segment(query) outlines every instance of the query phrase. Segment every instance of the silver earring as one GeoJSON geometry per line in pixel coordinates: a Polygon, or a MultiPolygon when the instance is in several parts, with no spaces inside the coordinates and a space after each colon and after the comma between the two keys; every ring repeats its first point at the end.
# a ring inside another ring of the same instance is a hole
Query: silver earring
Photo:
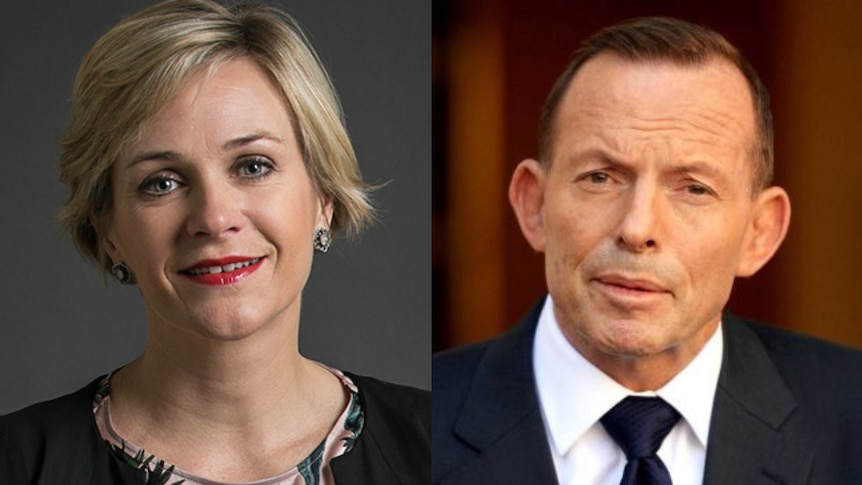
{"type": "Polygon", "coordinates": [[[325,253],[329,250],[332,240],[331,232],[328,228],[322,227],[318,227],[314,233],[313,242],[313,246],[316,252],[325,253]]]}
{"type": "Polygon", "coordinates": [[[124,285],[130,285],[134,283],[134,277],[129,267],[123,262],[118,262],[111,267],[111,271],[112,275],[116,278],[118,282],[124,285]]]}

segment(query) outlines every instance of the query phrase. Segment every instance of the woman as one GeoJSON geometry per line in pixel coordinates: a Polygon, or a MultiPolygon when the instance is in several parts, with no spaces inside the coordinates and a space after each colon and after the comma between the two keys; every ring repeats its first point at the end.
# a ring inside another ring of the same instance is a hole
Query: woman
{"type": "Polygon", "coordinates": [[[300,356],[297,343],[301,296],[315,252],[327,252],[334,232],[357,232],[374,218],[329,80],[299,29],[284,15],[271,8],[243,6],[228,9],[207,0],[180,0],[161,3],[121,22],[96,43],[83,62],[75,85],[70,128],[62,143],[61,178],[72,190],[61,216],[79,249],[122,283],[138,285],[146,306],[148,332],[147,347],[138,359],[73,394],[2,418],[3,466],[24,476],[24,483],[425,483],[430,478],[429,393],[344,373],[300,356]]]}

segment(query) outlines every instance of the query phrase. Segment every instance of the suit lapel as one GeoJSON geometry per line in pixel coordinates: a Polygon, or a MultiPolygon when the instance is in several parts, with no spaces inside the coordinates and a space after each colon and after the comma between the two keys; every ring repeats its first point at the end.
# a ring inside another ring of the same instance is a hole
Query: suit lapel
{"type": "Polygon", "coordinates": [[[734,483],[747,484],[805,484],[814,458],[814,451],[807,450],[795,436],[799,419],[795,416],[796,400],[780,376],[758,336],[748,327],[726,313],[723,320],[724,338],[724,356],[714,403],[705,469],[705,485],[734,483]]]}
{"type": "MultiPolygon", "coordinates": [[[[799,434],[800,422],[795,398],[782,379],[758,336],[744,324],[728,314],[723,317],[724,353],[721,372],[715,398],[704,475],[704,485],[744,484],[797,485],[806,484],[814,459],[814,452],[806,447],[799,434]]],[[[539,305],[519,327],[490,345],[475,373],[472,386],[455,426],[455,434],[478,452],[474,458],[441,481],[442,485],[490,483],[526,483],[549,484],[557,483],[535,387],[532,362],[533,338],[540,309],[539,305]]]]}
{"type": "Polygon", "coordinates": [[[517,483],[553,484],[557,482],[539,406],[533,372],[532,357],[533,338],[541,305],[538,305],[521,325],[502,338],[490,344],[475,374],[471,389],[453,430],[466,443],[476,449],[478,453],[473,460],[443,480],[441,484],[517,483]]]}

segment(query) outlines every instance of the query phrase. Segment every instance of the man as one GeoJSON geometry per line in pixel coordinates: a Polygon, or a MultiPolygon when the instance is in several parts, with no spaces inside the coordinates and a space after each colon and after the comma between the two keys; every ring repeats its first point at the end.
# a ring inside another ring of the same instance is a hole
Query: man
{"type": "Polygon", "coordinates": [[[723,311],[735,278],[753,275],[773,256],[787,232],[791,207],[785,190],[771,185],[773,156],[772,125],[767,92],[749,64],[721,35],[707,29],[670,18],[644,18],[607,28],[585,42],[550,93],[542,118],[539,159],[520,162],[512,178],[508,195],[524,235],[534,250],[544,253],[548,295],[516,329],[498,339],[435,356],[433,374],[433,482],[443,484],[633,484],[640,483],[713,484],[862,484],[862,353],[737,319],[723,311]]]}

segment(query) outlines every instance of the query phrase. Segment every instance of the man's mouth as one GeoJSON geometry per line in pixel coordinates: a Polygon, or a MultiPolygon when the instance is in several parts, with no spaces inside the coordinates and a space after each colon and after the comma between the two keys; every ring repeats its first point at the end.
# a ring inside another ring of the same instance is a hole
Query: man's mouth
{"type": "Polygon", "coordinates": [[[662,285],[651,280],[643,278],[631,278],[618,275],[604,275],[596,278],[596,281],[604,285],[612,286],[627,290],[648,293],[671,293],[668,289],[662,285]]]}

